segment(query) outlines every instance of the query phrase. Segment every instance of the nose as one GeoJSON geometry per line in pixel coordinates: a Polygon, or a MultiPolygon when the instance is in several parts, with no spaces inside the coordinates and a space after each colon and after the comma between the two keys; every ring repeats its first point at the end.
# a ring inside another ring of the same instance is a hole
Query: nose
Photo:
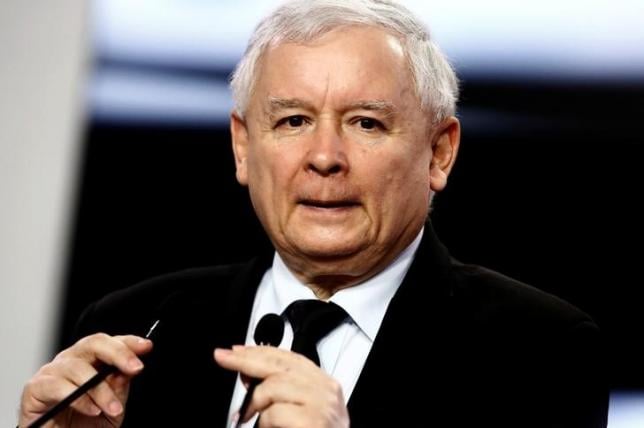
{"type": "Polygon", "coordinates": [[[346,149],[346,143],[336,128],[330,122],[319,127],[316,131],[307,154],[306,161],[306,168],[308,172],[312,172],[325,177],[329,176],[342,174],[347,172],[349,168],[349,164],[346,149]]]}

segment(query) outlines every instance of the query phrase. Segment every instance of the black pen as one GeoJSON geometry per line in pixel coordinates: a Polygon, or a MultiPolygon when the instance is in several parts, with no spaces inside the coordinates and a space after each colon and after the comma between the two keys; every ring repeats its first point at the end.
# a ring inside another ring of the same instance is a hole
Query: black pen
{"type": "MultiPolygon", "coordinates": [[[[35,428],[43,426],[47,422],[67,407],[74,401],[104,380],[109,375],[117,372],[119,370],[114,366],[104,366],[91,378],[80,386],[64,399],[28,426],[28,428],[35,428]]],[[[156,320],[144,337],[149,339],[161,320],[156,320]]]]}
{"type": "Polygon", "coordinates": [[[255,389],[258,384],[261,383],[259,379],[252,378],[249,382],[249,386],[247,392],[244,397],[243,401],[238,412],[238,418],[235,425],[235,428],[239,428],[243,425],[242,419],[244,415],[247,411],[255,389]]]}

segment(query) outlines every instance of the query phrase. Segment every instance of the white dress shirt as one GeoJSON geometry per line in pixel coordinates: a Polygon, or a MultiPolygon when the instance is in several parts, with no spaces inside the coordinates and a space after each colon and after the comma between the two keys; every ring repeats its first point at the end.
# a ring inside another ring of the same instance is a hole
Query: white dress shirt
{"type": "MultiPolygon", "coordinates": [[[[349,287],[336,292],[329,300],[342,307],[349,315],[348,319],[320,341],[317,346],[321,368],[339,382],[342,387],[346,404],[353,391],[390,302],[408,270],[423,234],[422,229],[415,239],[386,269],[358,286],[349,287]]],[[[255,298],[245,344],[254,346],[253,334],[260,319],[267,313],[281,314],[291,302],[302,299],[317,299],[312,290],[298,280],[285,265],[279,254],[275,253],[272,267],[266,271],[261,281],[255,298]]],[[[238,375],[229,411],[229,426],[234,426],[233,419],[242,403],[246,390],[238,375]]],[[[283,340],[278,347],[289,350],[293,339],[293,333],[290,323],[286,322],[283,340]]],[[[256,418],[256,416],[242,426],[244,428],[253,428],[256,418]]]]}

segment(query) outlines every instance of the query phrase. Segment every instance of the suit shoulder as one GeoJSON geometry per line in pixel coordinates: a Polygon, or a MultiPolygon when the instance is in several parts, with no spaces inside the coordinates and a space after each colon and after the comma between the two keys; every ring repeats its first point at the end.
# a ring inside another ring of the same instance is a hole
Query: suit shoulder
{"type": "Polygon", "coordinates": [[[454,294],[467,301],[478,302],[480,309],[486,317],[493,319],[497,317],[500,322],[506,322],[510,319],[516,322],[538,323],[543,327],[568,325],[572,327],[585,327],[596,328],[595,324],[589,315],[573,305],[554,295],[490,269],[476,265],[454,262],[452,266],[453,286],[454,294]]]}
{"type": "Polygon", "coordinates": [[[147,279],[135,285],[112,292],[88,306],[80,318],[75,336],[80,337],[99,331],[114,334],[142,334],[150,322],[156,317],[166,301],[179,295],[194,296],[205,296],[217,293],[226,293],[233,279],[243,268],[245,264],[228,265],[194,268],[161,275],[147,279]]]}
{"type": "Polygon", "coordinates": [[[178,291],[193,292],[197,293],[206,289],[224,286],[242,268],[243,264],[214,266],[188,269],[152,277],[134,285],[114,292],[107,295],[97,302],[97,306],[119,306],[150,301],[154,303],[158,303],[171,294],[178,291]]]}

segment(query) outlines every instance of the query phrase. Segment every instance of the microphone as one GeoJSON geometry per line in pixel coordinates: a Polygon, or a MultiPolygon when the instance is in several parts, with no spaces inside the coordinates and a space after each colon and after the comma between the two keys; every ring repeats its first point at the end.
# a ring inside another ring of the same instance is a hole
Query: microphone
{"type": "Polygon", "coordinates": [[[282,340],[284,332],[284,321],[278,314],[270,313],[263,316],[260,320],[255,330],[254,336],[254,340],[258,345],[279,346],[282,340]]]}
{"type": "MultiPolygon", "coordinates": [[[[254,340],[258,345],[279,346],[282,340],[284,332],[284,321],[278,314],[270,313],[263,316],[260,320],[254,332],[254,340]]],[[[234,428],[240,428],[242,424],[242,418],[249,406],[256,386],[260,383],[260,379],[250,378],[249,386],[239,409],[237,422],[234,428]]]]}

